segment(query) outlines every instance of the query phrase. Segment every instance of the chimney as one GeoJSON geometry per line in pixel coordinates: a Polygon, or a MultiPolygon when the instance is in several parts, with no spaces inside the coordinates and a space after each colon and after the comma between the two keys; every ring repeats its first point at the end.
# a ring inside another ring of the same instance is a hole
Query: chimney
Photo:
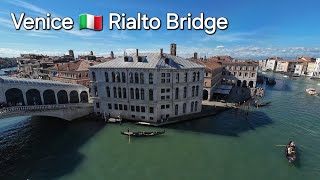
{"type": "Polygon", "coordinates": [[[114,55],[113,51],[111,51],[110,56],[113,60],[114,57],[114,55]]]}
{"type": "Polygon", "coordinates": [[[170,54],[174,56],[176,56],[176,44],[174,43],[173,42],[170,46],[170,54]]]}
{"type": "Polygon", "coordinates": [[[195,52],[194,55],[194,59],[195,59],[199,58],[197,56],[197,52],[195,52]]]}
{"type": "Polygon", "coordinates": [[[93,51],[90,51],[90,55],[93,55],[93,51]]]}
{"type": "Polygon", "coordinates": [[[160,52],[160,56],[163,57],[163,49],[161,47],[160,52]]]}
{"type": "Polygon", "coordinates": [[[136,49],[136,56],[138,57],[139,56],[138,49],[136,49]]]}

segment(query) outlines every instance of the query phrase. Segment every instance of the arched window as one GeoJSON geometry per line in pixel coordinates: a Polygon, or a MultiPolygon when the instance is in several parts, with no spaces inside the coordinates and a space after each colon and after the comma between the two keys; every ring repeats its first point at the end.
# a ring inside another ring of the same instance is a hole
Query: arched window
{"type": "Polygon", "coordinates": [[[133,99],[134,99],[134,89],[132,88],[130,88],[130,98],[133,99]]]}
{"type": "Polygon", "coordinates": [[[117,72],[116,75],[116,80],[117,82],[121,82],[121,77],[119,72],[117,72]]]}
{"type": "Polygon", "coordinates": [[[179,83],[179,78],[180,80],[179,76],[179,73],[177,73],[176,76],[176,82],[179,83]]]}
{"type": "Polygon", "coordinates": [[[187,82],[188,80],[188,75],[187,71],[184,75],[184,82],[187,82]]]}
{"type": "Polygon", "coordinates": [[[113,89],[114,98],[117,98],[117,94],[116,90],[117,90],[115,86],[113,89]]]}
{"type": "Polygon", "coordinates": [[[197,81],[196,80],[196,72],[193,72],[193,82],[197,81]]]}
{"type": "Polygon", "coordinates": [[[131,71],[129,74],[129,82],[132,83],[133,83],[133,73],[131,71]]]}
{"type": "Polygon", "coordinates": [[[198,102],[196,100],[195,104],[195,108],[194,106],[195,112],[197,112],[198,106],[198,102]]]}
{"type": "Polygon", "coordinates": [[[175,115],[178,115],[178,104],[176,104],[175,107],[175,115]]]}
{"type": "Polygon", "coordinates": [[[118,97],[121,98],[122,98],[122,94],[120,86],[118,89],[118,97]]]}
{"type": "Polygon", "coordinates": [[[125,72],[122,72],[122,82],[125,83],[126,81],[126,77],[125,72]]]}
{"type": "Polygon", "coordinates": [[[107,97],[110,97],[110,89],[107,85],[106,89],[107,97]]]}
{"type": "Polygon", "coordinates": [[[153,90],[151,89],[149,89],[149,100],[152,101],[153,101],[153,90]]]}
{"type": "Polygon", "coordinates": [[[141,90],[141,100],[144,100],[145,99],[145,95],[143,87],[141,90]]]}
{"type": "Polygon", "coordinates": [[[97,86],[94,86],[94,96],[97,97],[98,97],[98,91],[97,86]]]}
{"type": "Polygon", "coordinates": [[[126,94],[127,96],[126,92],[126,88],[123,88],[123,98],[126,99],[127,98],[126,94]]]}
{"type": "Polygon", "coordinates": [[[105,72],[105,82],[109,82],[108,72],[105,72]]]}
{"type": "Polygon", "coordinates": [[[149,73],[149,84],[153,84],[153,73],[149,73]]]}
{"type": "Polygon", "coordinates": [[[136,95],[136,98],[138,101],[139,97],[139,89],[137,87],[135,91],[136,95]]]}
{"type": "Polygon", "coordinates": [[[96,77],[95,72],[92,72],[92,80],[95,81],[96,81],[96,77]]]}
{"type": "Polygon", "coordinates": [[[195,86],[192,86],[192,97],[194,97],[195,93],[195,86]]]}
{"type": "Polygon", "coordinates": [[[196,86],[196,96],[200,95],[199,94],[199,86],[196,86]]]}
{"type": "Polygon", "coordinates": [[[187,87],[184,87],[184,91],[183,98],[187,98],[187,87]]]}
{"type": "Polygon", "coordinates": [[[112,72],[112,82],[115,82],[115,74],[116,73],[112,72]]]}
{"type": "Polygon", "coordinates": [[[175,99],[178,99],[179,97],[179,88],[177,87],[175,91],[175,99]]]}
{"type": "Polygon", "coordinates": [[[200,79],[200,72],[197,72],[197,81],[201,80],[200,79]]]}
{"type": "Polygon", "coordinates": [[[144,74],[142,73],[140,73],[140,84],[144,84],[144,74]]]}
{"type": "Polygon", "coordinates": [[[183,106],[183,113],[186,113],[186,103],[184,103],[183,106]]]}
{"type": "Polygon", "coordinates": [[[139,83],[139,75],[136,71],[135,76],[135,83],[139,83]]]}
{"type": "Polygon", "coordinates": [[[191,112],[193,112],[194,108],[194,102],[191,102],[191,112]]]}
{"type": "Polygon", "coordinates": [[[8,90],[5,93],[7,104],[10,106],[17,106],[22,105],[24,106],[25,104],[23,94],[21,90],[16,88],[12,88],[8,90]]]}

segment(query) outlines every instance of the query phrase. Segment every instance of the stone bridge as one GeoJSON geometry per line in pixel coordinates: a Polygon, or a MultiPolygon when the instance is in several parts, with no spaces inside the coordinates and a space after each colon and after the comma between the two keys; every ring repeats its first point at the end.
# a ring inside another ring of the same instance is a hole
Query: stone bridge
{"type": "Polygon", "coordinates": [[[24,106],[16,106],[4,108],[0,109],[0,118],[4,118],[20,116],[47,116],[54,117],[70,121],[87,115],[93,112],[93,107],[91,104],[87,103],[80,103],[78,104],[74,104],[52,105],[46,105],[24,106]]]}
{"type": "Polygon", "coordinates": [[[25,115],[38,116],[49,116],[56,117],[67,120],[75,119],[89,114],[93,112],[93,106],[89,97],[89,89],[81,85],[53,81],[33,79],[28,79],[5,77],[0,77],[0,118],[25,115]]]}

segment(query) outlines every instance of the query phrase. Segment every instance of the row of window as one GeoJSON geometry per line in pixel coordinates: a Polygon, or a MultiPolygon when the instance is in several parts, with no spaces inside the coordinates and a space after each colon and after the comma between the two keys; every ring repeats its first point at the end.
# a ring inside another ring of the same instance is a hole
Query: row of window
{"type": "Polygon", "coordinates": [[[242,71],[246,70],[245,71],[249,70],[253,70],[254,72],[255,68],[256,67],[248,66],[241,66],[243,67],[237,66],[238,67],[232,66],[230,67],[228,66],[227,65],[225,69],[230,70],[244,70],[242,71]]]}
{"type": "MultiPolygon", "coordinates": [[[[145,91],[142,87],[141,89],[137,88],[130,88],[130,99],[143,100],[145,100],[145,91]]],[[[126,99],[127,97],[127,93],[126,88],[120,88],[113,87],[113,98],[120,98],[126,99]]],[[[199,96],[199,87],[198,85],[196,86],[192,86],[192,90],[191,95],[192,97],[199,96]]],[[[149,100],[153,101],[153,89],[149,89],[149,100]]],[[[175,90],[175,99],[179,99],[179,89],[178,86],[175,90]]],[[[107,97],[111,97],[111,91],[109,87],[107,85],[106,89],[107,97]]],[[[183,94],[183,98],[187,98],[187,87],[184,87],[183,94]]],[[[165,95],[167,96],[161,96],[161,100],[170,99],[170,95],[165,95]]],[[[170,92],[170,89],[161,89],[161,93],[170,92]]],[[[96,97],[97,95],[97,89],[95,85],[94,89],[96,97]]]]}
{"type": "MultiPolygon", "coordinates": [[[[113,104],[113,108],[111,103],[108,103],[108,109],[110,110],[114,109],[115,110],[122,110],[126,111],[128,110],[128,106],[127,105],[119,104],[113,104]]],[[[146,107],[144,106],[137,106],[131,105],[130,107],[130,111],[133,112],[146,112],[146,107]]],[[[195,102],[191,102],[190,107],[190,112],[197,112],[198,110],[198,103],[196,100],[195,102]]],[[[178,115],[179,110],[179,106],[177,103],[175,106],[175,115],[178,115]]],[[[161,105],[161,109],[169,109],[170,107],[170,105],[168,104],[166,105],[161,105]]],[[[187,105],[185,102],[183,105],[183,114],[187,113],[186,112],[186,109],[187,105]]],[[[149,113],[153,114],[154,112],[154,107],[149,107],[149,113]]],[[[96,103],[96,107],[99,108],[99,103],[96,103]]]]}
{"type": "MultiPolygon", "coordinates": [[[[198,103],[196,100],[195,102],[191,102],[190,108],[190,112],[197,112],[198,110],[198,103]]],[[[175,106],[175,115],[178,115],[179,110],[179,106],[177,103],[175,106]]],[[[183,114],[184,114],[186,113],[186,109],[187,105],[185,102],[183,105],[183,114]]]]}
{"type": "MultiPolygon", "coordinates": [[[[104,73],[105,77],[105,82],[111,82],[126,83],[126,73],[124,72],[112,72],[111,75],[111,79],[109,79],[109,73],[107,72],[104,73]]],[[[144,84],[145,82],[144,77],[144,73],[140,72],[142,73],[135,72],[135,73],[130,72],[129,75],[129,83],[144,84]]],[[[171,75],[171,73],[161,73],[161,83],[170,83],[171,75]]],[[[192,81],[195,82],[200,80],[200,72],[193,72],[192,81]]],[[[153,73],[149,73],[149,84],[153,84],[153,73]]],[[[187,82],[188,80],[188,74],[186,71],[184,74],[184,82],[187,82]]],[[[178,72],[176,75],[176,82],[179,83],[180,79],[180,75],[178,72]]],[[[95,81],[96,81],[96,76],[95,72],[92,72],[92,80],[95,81]]]]}
{"type": "MultiPolygon", "coordinates": [[[[239,73],[235,72],[231,73],[233,72],[230,72],[226,73],[225,71],[221,74],[224,75],[228,74],[230,77],[232,73],[233,75],[234,76],[238,76],[236,75],[241,76],[242,76],[242,74],[240,71],[239,73]]],[[[244,73],[244,77],[249,77],[250,77],[250,76],[248,76],[248,73],[244,73]]],[[[255,73],[251,73],[251,76],[252,77],[255,77],[255,73]]]]}
{"type": "MultiPolygon", "coordinates": [[[[108,103],[108,109],[110,110],[114,109],[115,110],[122,110],[126,111],[128,110],[128,106],[127,105],[119,104],[113,104],[113,107],[111,103],[108,103]]],[[[144,106],[135,106],[131,105],[130,107],[130,111],[133,112],[146,112],[146,107],[144,106]]],[[[149,113],[154,113],[154,107],[149,107],[149,113]]]]}

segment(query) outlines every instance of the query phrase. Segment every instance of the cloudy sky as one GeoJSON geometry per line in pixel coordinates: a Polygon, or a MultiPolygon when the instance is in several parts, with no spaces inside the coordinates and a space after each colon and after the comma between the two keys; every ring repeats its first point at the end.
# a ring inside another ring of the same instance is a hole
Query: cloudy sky
{"type": "Polygon", "coordinates": [[[51,55],[62,55],[72,48],[76,54],[85,54],[91,51],[100,56],[109,56],[111,49],[117,55],[122,55],[124,50],[131,51],[138,48],[140,52],[158,52],[161,47],[165,52],[169,52],[169,43],[177,43],[177,55],[184,57],[190,57],[196,51],[200,56],[227,55],[240,58],[262,58],[270,56],[280,56],[290,58],[303,55],[307,56],[320,57],[320,26],[319,22],[320,16],[318,9],[320,2],[316,0],[299,1],[287,0],[265,0],[261,1],[253,0],[228,0],[222,1],[208,0],[88,0],[46,1],[42,0],[0,0],[0,57],[8,57],[17,56],[21,53],[39,53],[51,55]],[[178,13],[181,17],[186,16],[190,12],[194,17],[203,12],[206,17],[226,17],[229,21],[229,28],[224,31],[217,30],[216,34],[210,35],[201,30],[180,30],[170,31],[166,30],[166,16],[168,12],[178,13]],[[73,17],[75,24],[71,31],[60,30],[40,31],[15,30],[10,13],[15,13],[18,18],[22,12],[26,13],[26,17],[45,17],[47,13],[51,13],[53,17],[73,17]],[[110,12],[125,13],[129,16],[136,17],[138,12],[146,14],[150,17],[159,17],[162,21],[162,26],[160,30],[138,31],[108,30],[108,17],[110,12]],[[86,13],[104,16],[104,30],[98,32],[87,30],[78,30],[78,18],[81,13],[86,13]]]}

